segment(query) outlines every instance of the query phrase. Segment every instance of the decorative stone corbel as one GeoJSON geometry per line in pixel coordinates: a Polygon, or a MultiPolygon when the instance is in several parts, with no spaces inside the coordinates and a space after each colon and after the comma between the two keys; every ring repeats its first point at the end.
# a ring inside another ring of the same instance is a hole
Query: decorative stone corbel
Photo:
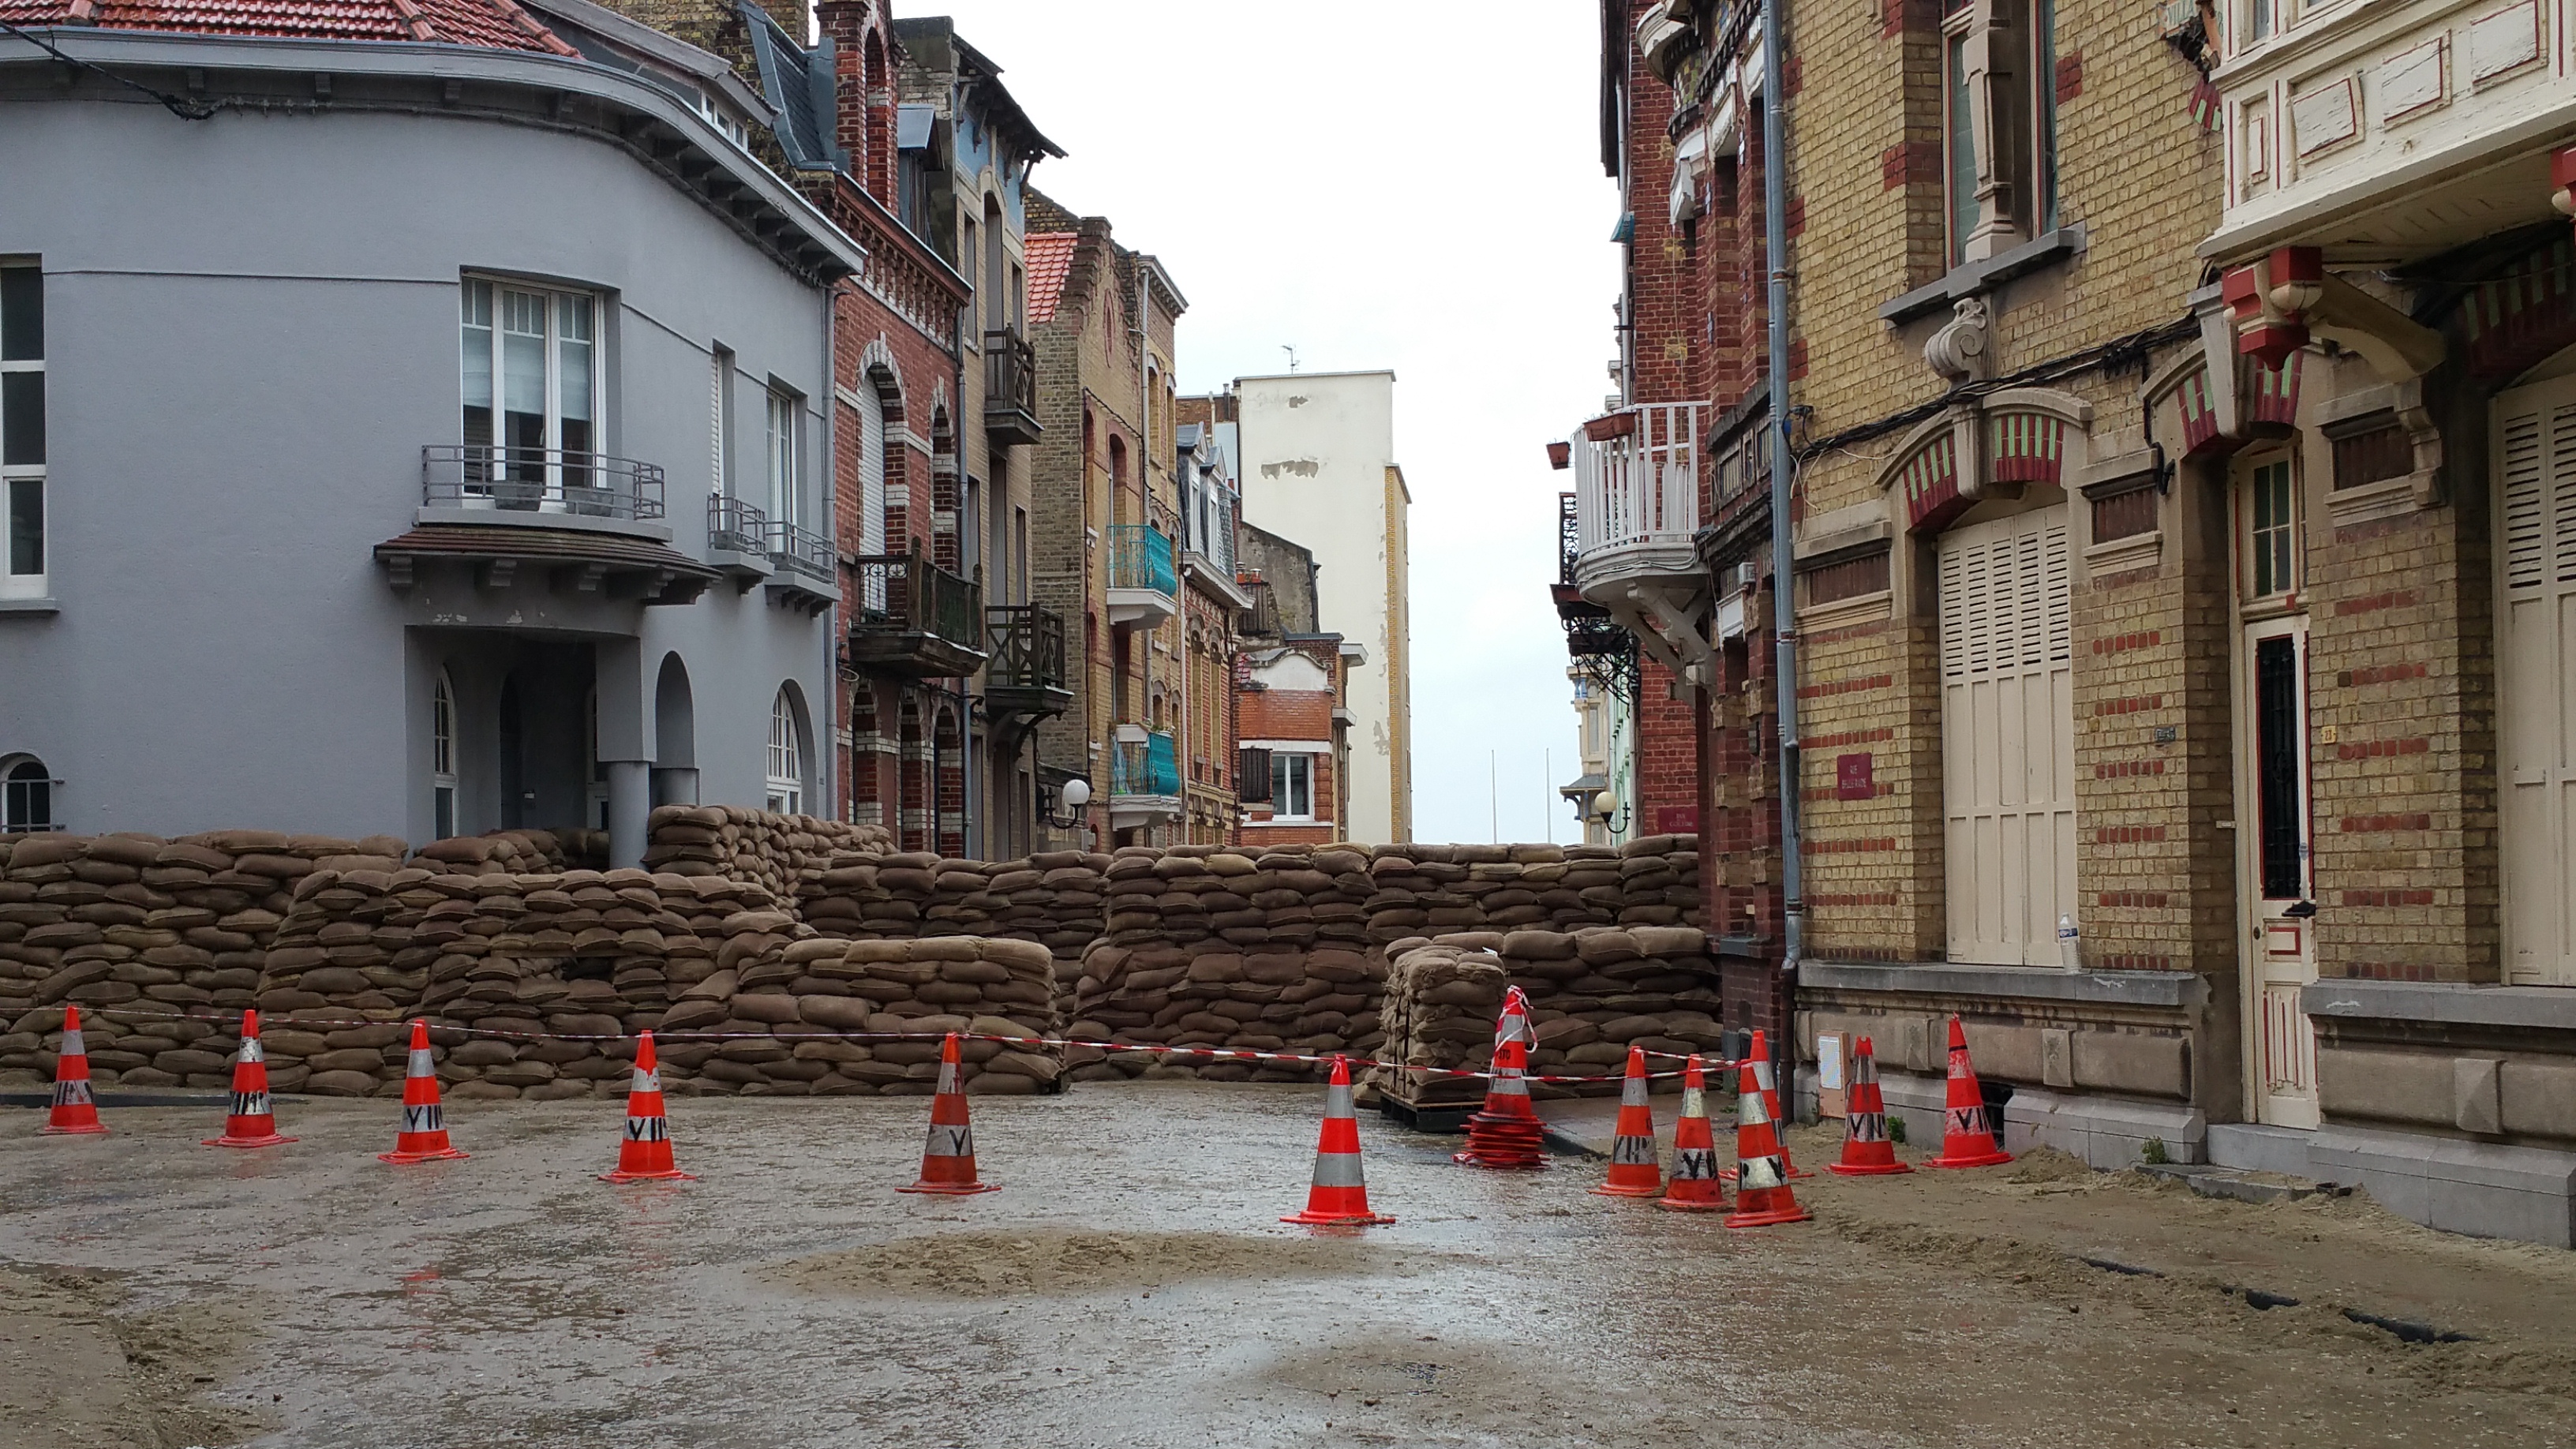
{"type": "Polygon", "coordinates": [[[1629,584],[1623,595],[1607,604],[1616,620],[1638,638],[1641,648],[1684,680],[1704,687],[1718,678],[1718,654],[1692,623],[1698,607],[1698,592],[1694,587],[1687,598],[1677,599],[1657,584],[1642,581],[1629,584]]]}
{"type": "Polygon", "coordinates": [[[1953,319],[1936,330],[1924,345],[1923,356],[1927,365],[1953,385],[1991,377],[1990,318],[1983,297],[1970,296],[1955,303],[1953,319]]]}

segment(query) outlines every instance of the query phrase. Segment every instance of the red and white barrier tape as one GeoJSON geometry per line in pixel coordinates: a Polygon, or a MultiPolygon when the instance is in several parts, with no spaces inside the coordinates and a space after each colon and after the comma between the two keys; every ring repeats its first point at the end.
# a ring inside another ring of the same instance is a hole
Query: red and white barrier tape
{"type": "MultiPolygon", "coordinates": [[[[1109,1052],[1205,1057],[1218,1061],[1275,1062],[1323,1066],[1340,1057],[1355,1068],[1380,1067],[1444,1078],[1491,1078],[1491,1070],[1431,1067],[1337,1053],[1305,1053],[1224,1047],[1110,1042],[1081,1039],[938,1031],[892,1032],[810,1029],[783,1036],[770,1032],[656,1031],[655,1041],[669,1043],[765,1039],[787,1043],[804,1040],[937,1042],[953,1034],[963,1041],[983,1041],[1038,1048],[1091,1048],[1109,1052]]],[[[571,1033],[507,1030],[432,1024],[429,1029],[434,1039],[443,1033],[451,1040],[459,1036],[504,1040],[600,1042],[637,1040],[637,1033],[571,1033]]],[[[82,1005],[84,1013],[92,1016],[194,1021],[239,1031],[240,1015],[220,1016],[125,1007],[82,1005]]],[[[394,1022],[353,1022],[343,1018],[316,1020],[284,1015],[263,1015],[262,1025],[321,1030],[344,1030],[356,1025],[390,1025],[394,1022]]],[[[1523,1081],[1558,1084],[1609,1083],[1625,1080],[1624,1073],[1575,1075],[1523,1073],[1523,1081]]],[[[1704,1054],[1700,1059],[1704,1072],[1720,1072],[1741,1066],[1741,1062],[1704,1054]]],[[[1647,1056],[1686,1063],[1686,1055],[1643,1048],[1647,1056]]],[[[1680,1077],[1686,1068],[1648,1072],[1650,1078],[1680,1077]]]]}

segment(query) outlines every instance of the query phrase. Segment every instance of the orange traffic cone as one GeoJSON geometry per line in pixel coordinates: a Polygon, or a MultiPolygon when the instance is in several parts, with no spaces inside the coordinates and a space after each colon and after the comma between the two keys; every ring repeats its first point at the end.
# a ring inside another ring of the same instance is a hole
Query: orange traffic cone
{"type": "Polygon", "coordinates": [[[1995,1138],[1989,1113],[1973,1068],[1960,1019],[1954,1015],[1950,1022],[1943,1150],[1939,1156],[1926,1160],[1926,1166],[1941,1168],[1968,1168],[2001,1164],[2012,1160],[2012,1155],[2001,1150],[1995,1138]]]}
{"type": "Polygon", "coordinates": [[[1308,1204],[1302,1213],[1281,1219],[1282,1223],[1359,1226],[1390,1224],[1396,1219],[1371,1211],[1364,1181],[1347,1058],[1334,1057],[1308,1204]]]}
{"type": "Polygon", "coordinates": [[[617,1169],[600,1177],[615,1184],[644,1180],[696,1180],[676,1168],[658,1070],[658,1057],[650,1030],[641,1033],[631,1081],[627,1116],[617,1169]]]}
{"type": "Polygon", "coordinates": [[[1812,1215],[1797,1203],[1787,1181],[1780,1147],[1752,1060],[1741,1069],[1738,1138],[1737,1210],[1722,1221],[1729,1228],[1765,1226],[1807,1220],[1812,1215]]]}
{"type": "MultiPolygon", "coordinates": [[[[1765,1033],[1756,1028],[1752,1033],[1745,1065],[1753,1071],[1762,1091],[1767,1114],[1776,1127],[1784,1121],[1765,1033]]],[[[1785,1179],[1809,1178],[1812,1173],[1794,1166],[1783,1139],[1780,1139],[1780,1158],[1785,1179]]],[[[1731,1182],[1737,1179],[1737,1168],[1731,1167],[1721,1171],[1722,1180],[1731,1182]]]]}
{"type": "Polygon", "coordinates": [[[1871,1039],[1865,1036],[1858,1039],[1852,1067],[1850,1091],[1846,1109],[1846,1138],[1840,1160],[1827,1165],[1829,1170],[1839,1175],[1885,1175],[1911,1172],[1911,1167],[1897,1160],[1889,1134],[1871,1039]]]}
{"type": "Polygon", "coordinates": [[[966,1195],[998,1190],[998,1185],[980,1183],[978,1178],[967,1102],[961,1087],[959,1037],[952,1032],[945,1037],[920,1174],[915,1184],[897,1191],[951,1195],[966,1195]]]}
{"type": "Polygon", "coordinates": [[[1526,1082],[1527,1050],[1532,1037],[1526,1000],[1519,987],[1507,987],[1505,1001],[1498,1021],[1489,1088],[1483,1110],[1467,1118],[1467,1149],[1453,1155],[1454,1162],[1477,1167],[1500,1169],[1541,1169],[1547,1165],[1543,1154],[1544,1129],[1532,1106],[1526,1082]]]}
{"type": "Polygon", "coordinates": [[[1664,1188],[1650,1103],[1643,1049],[1632,1045],[1627,1061],[1622,1100],[1614,1128],[1614,1138],[1606,1182],[1592,1191],[1597,1195],[1633,1197],[1659,1197],[1664,1188]]]}
{"type": "Polygon", "coordinates": [[[258,1033],[257,1011],[244,1010],[239,1044],[235,1058],[228,1117],[224,1134],[203,1144],[251,1149],[284,1144],[297,1140],[276,1134],[264,1055],[258,1033]]]}
{"type": "Polygon", "coordinates": [[[1667,1192],[1656,1204],[1669,1210],[1701,1212],[1724,1210],[1726,1206],[1716,1164],[1712,1132],[1705,1104],[1705,1080],[1700,1058],[1694,1054],[1687,1061],[1680,1115],[1676,1127],[1674,1164],[1667,1192]]]}
{"type": "Polygon", "coordinates": [[[395,1151],[378,1155],[381,1162],[407,1164],[439,1159],[463,1159],[469,1155],[452,1147],[443,1122],[443,1109],[425,1020],[413,1020],[404,1090],[403,1117],[395,1151]]]}
{"type": "Polygon", "coordinates": [[[100,1120],[91,1081],[77,1005],[66,1005],[59,1046],[57,1068],[47,1124],[38,1130],[41,1135],[104,1134],[107,1130],[100,1120]]]}

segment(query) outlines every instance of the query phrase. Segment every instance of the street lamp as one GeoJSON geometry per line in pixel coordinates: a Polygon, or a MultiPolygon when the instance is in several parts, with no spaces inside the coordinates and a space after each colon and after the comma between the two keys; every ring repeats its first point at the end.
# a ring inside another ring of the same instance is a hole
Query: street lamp
{"type": "Polygon", "coordinates": [[[1595,796],[1591,806],[1591,812],[1607,831],[1615,835],[1624,832],[1629,822],[1629,815],[1626,808],[1613,791],[1605,790],[1595,796]]]}
{"type": "Polygon", "coordinates": [[[1076,777],[1067,780],[1057,788],[1056,796],[1063,812],[1050,811],[1047,816],[1049,823],[1058,828],[1070,828],[1081,823],[1083,810],[1091,799],[1091,790],[1085,778],[1076,777]]]}

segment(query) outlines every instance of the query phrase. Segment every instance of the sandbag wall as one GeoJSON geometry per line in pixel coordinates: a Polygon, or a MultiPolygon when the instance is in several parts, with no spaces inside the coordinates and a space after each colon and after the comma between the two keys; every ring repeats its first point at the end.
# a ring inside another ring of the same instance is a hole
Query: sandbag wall
{"type": "Polygon", "coordinates": [[[784,815],[741,807],[709,806],[662,806],[649,813],[644,868],[692,877],[719,876],[759,884],[780,900],[790,902],[819,887],[824,875],[836,866],[882,857],[891,847],[891,836],[884,828],[801,815],[784,815]]]}

